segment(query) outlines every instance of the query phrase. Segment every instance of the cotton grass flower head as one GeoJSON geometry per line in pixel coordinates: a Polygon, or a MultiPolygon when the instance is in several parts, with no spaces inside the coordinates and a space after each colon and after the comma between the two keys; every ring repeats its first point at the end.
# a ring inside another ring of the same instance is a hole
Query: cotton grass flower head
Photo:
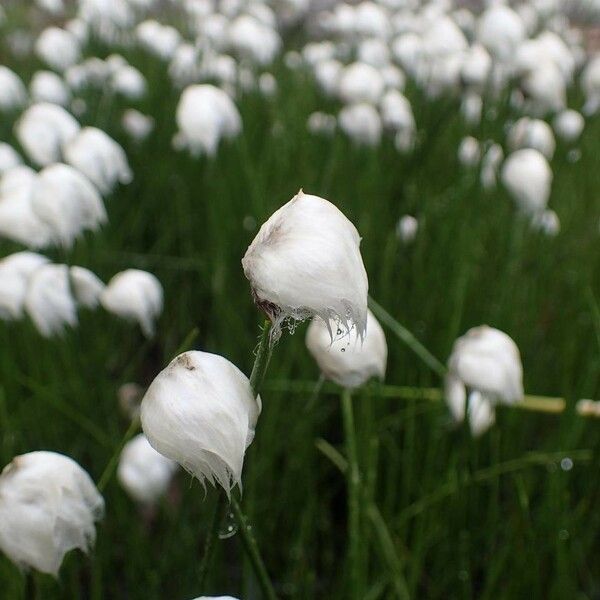
{"type": "Polygon", "coordinates": [[[32,105],[22,114],[15,127],[15,134],[20,144],[34,164],[41,166],[45,166],[61,160],[61,148],[78,133],[80,126],[76,119],[62,107],[48,102],[40,102],[32,105]]]}
{"type": "Polygon", "coordinates": [[[356,62],[344,68],[339,77],[338,90],[338,94],[343,103],[350,104],[363,102],[375,104],[380,100],[385,88],[385,84],[383,78],[378,70],[372,66],[368,64],[360,62],[356,62]]]}
{"type": "Polygon", "coordinates": [[[478,140],[470,135],[461,140],[458,150],[458,161],[464,166],[469,167],[473,167],[477,165],[481,158],[481,148],[478,140]]]}
{"type": "Polygon", "coordinates": [[[396,235],[401,242],[408,245],[414,241],[418,232],[419,224],[417,219],[411,215],[404,215],[399,220],[396,226],[396,235]]]}
{"type": "Polygon", "coordinates": [[[373,377],[383,380],[385,376],[387,357],[387,344],[383,330],[374,315],[368,310],[367,317],[367,333],[362,340],[354,327],[348,332],[339,327],[337,321],[324,322],[320,317],[315,317],[311,322],[307,330],[305,342],[308,350],[317,363],[321,371],[326,378],[345,388],[351,389],[361,386],[373,377]]]}
{"type": "Polygon", "coordinates": [[[37,174],[30,168],[24,165],[18,165],[4,172],[0,180],[0,238],[8,239],[31,248],[41,248],[50,244],[52,237],[51,231],[47,224],[37,215],[32,205],[33,193],[37,179],[37,174]]]}
{"type": "Polygon", "coordinates": [[[5,467],[0,476],[0,549],[20,568],[31,568],[57,577],[64,555],[71,550],[79,549],[87,553],[96,540],[95,522],[102,518],[104,510],[104,501],[88,474],[72,459],[54,452],[38,451],[17,456],[5,467]]]}
{"type": "Polygon", "coordinates": [[[121,125],[126,133],[134,140],[137,142],[143,142],[152,132],[155,125],[154,119],[150,116],[146,115],[135,109],[127,109],[123,114],[121,121],[121,125]]]}
{"type": "Polygon", "coordinates": [[[550,195],[553,176],[550,166],[542,153],[535,149],[525,148],[512,153],[507,158],[502,168],[502,182],[519,209],[528,214],[534,214],[545,209],[550,195]]]}
{"type": "Polygon", "coordinates": [[[67,326],[75,327],[78,323],[76,301],[71,293],[69,277],[69,269],[66,265],[56,264],[46,264],[35,270],[29,279],[24,304],[25,309],[40,334],[45,337],[51,337],[57,335],[62,335],[67,326]]]}
{"type": "Polygon", "coordinates": [[[62,78],[52,71],[37,71],[33,76],[30,85],[30,92],[32,100],[36,102],[47,102],[63,106],[67,106],[71,99],[71,94],[69,89],[62,78]]]}
{"type": "Polygon", "coordinates": [[[94,127],[85,127],[63,147],[64,160],[85,175],[99,189],[102,194],[108,194],[113,190],[117,183],[127,184],[131,182],[133,175],[129,166],[126,155],[122,147],[102,130],[94,127]]]}
{"type": "Polygon", "coordinates": [[[363,102],[346,106],[339,112],[338,119],[339,128],[358,146],[364,146],[375,147],[380,143],[383,130],[383,126],[379,111],[371,104],[363,102]]]}
{"type": "Polygon", "coordinates": [[[145,78],[141,72],[131,65],[125,64],[114,71],[110,77],[109,84],[112,90],[123,97],[133,101],[142,99],[146,95],[147,89],[147,83],[145,78]]]}
{"type": "Polygon", "coordinates": [[[16,320],[22,318],[25,298],[30,278],[34,272],[50,261],[46,257],[33,252],[25,251],[15,253],[0,259],[0,318],[4,320],[16,320]]]}
{"type": "Polygon", "coordinates": [[[496,404],[514,404],[523,398],[522,369],[520,356],[517,346],[509,336],[500,330],[483,325],[471,329],[455,342],[448,363],[448,373],[445,380],[445,398],[451,413],[455,421],[462,422],[465,417],[465,409],[467,410],[472,430],[475,435],[482,433],[494,422],[494,408],[496,404]]]}
{"type": "Polygon", "coordinates": [[[256,423],[261,409],[260,397],[255,398],[248,379],[238,368],[226,359],[218,355],[191,350],[176,357],[154,380],[142,400],[141,417],[142,428],[150,443],[161,454],[177,462],[200,481],[222,486],[228,495],[236,484],[241,487],[241,477],[245,451],[253,440],[256,423]]]}
{"type": "Polygon", "coordinates": [[[569,108],[557,114],[553,121],[553,128],[559,138],[566,142],[575,142],[580,136],[583,131],[585,124],[584,117],[578,112],[569,108]]]}
{"type": "Polygon", "coordinates": [[[88,269],[78,266],[72,266],[69,270],[69,274],[71,289],[77,304],[89,309],[95,309],[99,304],[100,300],[100,296],[105,287],[104,283],[100,280],[98,276],[88,269]]]}
{"type": "Polygon", "coordinates": [[[539,231],[549,237],[554,237],[560,233],[560,221],[558,216],[554,210],[547,209],[542,212],[535,214],[532,219],[531,225],[535,230],[539,231]]]}
{"type": "Polygon", "coordinates": [[[69,67],[77,63],[81,55],[79,41],[75,35],[69,31],[52,26],[45,29],[38,38],[35,44],[35,50],[38,57],[52,68],[60,72],[64,71],[69,67]]]}
{"type": "Polygon", "coordinates": [[[255,301],[273,322],[273,340],[278,337],[283,323],[299,321],[317,315],[325,321],[338,320],[347,333],[354,324],[358,336],[363,338],[366,330],[368,281],[360,252],[360,237],[355,227],[335,205],[320,197],[306,194],[301,190],[290,201],[275,212],[261,227],[242,260],[245,276],[249,280],[255,301]]]}
{"type": "Polygon", "coordinates": [[[532,148],[538,150],[550,161],[555,153],[556,143],[552,129],[549,124],[540,119],[526,117],[522,117],[511,126],[507,136],[507,144],[510,149],[514,151],[522,148],[532,148]]]}
{"type": "Polygon", "coordinates": [[[210,156],[215,156],[221,138],[231,138],[237,136],[242,128],[241,115],[229,95],[222,90],[210,84],[191,85],[184,90],[177,107],[176,118],[179,129],[179,134],[183,146],[188,148],[193,155],[206,154],[210,156]]]}
{"type": "Polygon", "coordinates": [[[0,65],[0,111],[7,111],[17,109],[24,105],[27,100],[27,92],[22,80],[19,76],[6,66],[0,65]]]}
{"type": "Polygon", "coordinates": [[[46,167],[39,172],[34,187],[32,199],[32,205],[35,212],[38,216],[49,228],[53,242],[69,249],[85,230],[95,231],[108,220],[104,205],[98,191],[86,177],[73,167],[61,163],[57,163],[46,167]]]}
{"type": "Polygon", "coordinates": [[[16,150],[9,144],[4,142],[0,142],[0,176],[4,173],[22,164],[22,160],[20,156],[16,150]]]}
{"type": "Polygon", "coordinates": [[[158,279],[153,275],[145,271],[134,269],[129,269],[114,275],[100,294],[100,301],[105,310],[123,319],[137,322],[140,326],[144,335],[149,338],[155,334],[155,322],[162,312],[163,306],[163,289],[158,279]]]}
{"type": "Polygon", "coordinates": [[[145,435],[139,433],[124,446],[120,456],[117,471],[117,479],[126,492],[137,502],[148,505],[153,505],[166,493],[173,476],[177,468],[177,463],[157,452],[149,443],[145,435]]]}
{"type": "Polygon", "coordinates": [[[597,113],[600,108],[600,53],[595,53],[590,59],[584,68],[580,80],[580,85],[585,97],[586,101],[582,112],[587,116],[591,116],[597,113]]]}
{"type": "Polygon", "coordinates": [[[235,18],[228,27],[227,34],[228,47],[239,57],[250,61],[258,65],[264,66],[270,64],[276,57],[282,45],[281,39],[275,28],[248,14],[244,14],[235,18]]]}

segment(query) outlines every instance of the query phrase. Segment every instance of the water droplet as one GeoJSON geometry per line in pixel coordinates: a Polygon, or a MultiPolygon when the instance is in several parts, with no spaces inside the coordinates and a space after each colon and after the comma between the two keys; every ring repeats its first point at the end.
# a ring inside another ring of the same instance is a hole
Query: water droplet
{"type": "Polygon", "coordinates": [[[567,457],[566,457],[561,460],[560,465],[562,470],[565,471],[569,471],[573,468],[574,464],[571,458],[567,457]]]}
{"type": "Polygon", "coordinates": [[[341,348],[341,352],[345,352],[345,348],[341,348]]]}
{"type": "Polygon", "coordinates": [[[561,541],[565,541],[569,539],[570,535],[568,531],[564,529],[563,529],[559,531],[558,536],[561,541]]]}
{"type": "Polygon", "coordinates": [[[236,534],[238,529],[232,512],[228,511],[223,520],[219,529],[218,536],[220,540],[228,539],[232,537],[236,534]]]}
{"type": "Polygon", "coordinates": [[[341,335],[342,333],[342,329],[340,328],[338,328],[336,333],[337,335],[341,335]]]}

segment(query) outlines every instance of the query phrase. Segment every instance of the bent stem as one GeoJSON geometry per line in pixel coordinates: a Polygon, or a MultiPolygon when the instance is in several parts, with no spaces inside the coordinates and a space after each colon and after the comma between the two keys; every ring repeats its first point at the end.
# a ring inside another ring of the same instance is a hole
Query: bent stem
{"type": "Polygon", "coordinates": [[[348,550],[349,582],[351,588],[350,597],[359,600],[363,598],[360,556],[360,547],[361,543],[360,534],[360,476],[355,428],[351,392],[347,389],[343,389],[341,396],[341,403],[347,458],[349,467],[346,472],[348,491],[348,529],[349,545],[348,550]]]}
{"type": "Polygon", "coordinates": [[[275,591],[261,556],[256,540],[236,498],[232,495],[231,500],[232,512],[236,521],[245,551],[251,563],[261,589],[266,600],[278,600],[275,591]]]}

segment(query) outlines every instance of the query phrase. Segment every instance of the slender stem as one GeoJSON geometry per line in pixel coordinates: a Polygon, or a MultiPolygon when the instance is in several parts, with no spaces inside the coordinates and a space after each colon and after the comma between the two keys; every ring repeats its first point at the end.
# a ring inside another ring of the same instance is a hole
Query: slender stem
{"type": "Polygon", "coordinates": [[[236,498],[232,495],[231,500],[231,507],[238,526],[238,530],[246,553],[251,563],[264,597],[267,600],[277,600],[277,596],[274,589],[262,558],[255,538],[243,512],[236,498]]]}
{"type": "Polygon", "coordinates": [[[346,474],[348,490],[348,533],[349,543],[348,554],[350,597],[356,600],[363,598],[360,557],[361,540],[360,521],[360,477],[356,437],[351,392],[347,389],[343,389],[341,396],[341,402],[347,458],[349,467],[346,474]]]}
{"type": "Polygon", "coordinates": [[[225,494],[221,491],[217,496],[216,504],[212,520],[205,542],[203,556],[199,571],[199,589],[203,590],[214,552],[215,542],[217,538],[221,522],[223,517],[225,505],[225,494]]]}
{"type": "Polygon", "coordinates": [[[272,350],[270,342],[271,324],[270,320],[265,320],[261,333],[258,346],[256,350],[254,362],[250,377],[250,384],[255,394],[258,395],[266,373],[271,356],[272,350]]]}
{"type": "Polygon", "coordinates": [[[395,335],[402,341],[434,371],[438,376],[443,377],[446,372],[446,368],[407,328],[402,325],[395,319],[380,305],[376,302],[373,298],[369,297],[369,307],[377,318],[383,323],[388,326],[395,335]]]}
{"type": "Polygon", "coordinates": [[[121,452],[126,443],[130,440],[137,431],[139,427],[139,419],[135,418],[131,422],[127,430],[112,455],[100,478],[97,486],[98,490],[102,493],[115,472],[121,452]]]}

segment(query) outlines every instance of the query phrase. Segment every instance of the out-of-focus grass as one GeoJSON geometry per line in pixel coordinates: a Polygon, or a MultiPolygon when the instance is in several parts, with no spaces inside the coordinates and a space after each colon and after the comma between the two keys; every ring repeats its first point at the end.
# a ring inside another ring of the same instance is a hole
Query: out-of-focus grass
{"type": "MultiPolygon", "coordinates": [[[[128,425],[118,410],[114,392],[126,380],[148,384],[194,326],[198,328],[197,348],[224,355],[249,374],[261,319],[253,305],[239,262],[255,231],[243,227],[246,216],[260,223],[301,188],[334,201],[358,226],[372,296],[419,337],[434,355],[445,361],[455,337],[483,322],[507,331],[521,348],[527,392],[565,396],[570,408],[558,417],[503,410],[492,432],[475,441],[450,428],[441,404],[409,402],[356,394],[355,414],[362,467],[368,478],[365,500],[379,512],[368,511],[363,544],[371,598],[395,598],[398,568],[413,598],[593,598],[599,594],[599,424],[573,416],[575,399],[600,396],[598,344],[600,171],[597,167],[600,120],[590,121],[580,143],[581,161],[566,162],[567,147],[559,147],[552,165],[555,175],[551,204],[561,218],[562,232],[553,240],[533,232],[519,219],[503,191],[482,192],[475,173],[459,168],[455,151],[466,130],[451,99],[431,104],[410,92],[422,138],[414,156],[399,157],[389,140],[376,150],[356,148],[340,135],[329,140],[310,136],[305,129],[306,116],[324,104],[306,77],[276,67],[280,93],[270,102],[251,94],[239,101],[245,135],[222,146],[216,159],[193,159],[170,149],[177,98],[158,62],[136,53],[127,57],[149,77],[149,96],[137,107],[157,118],[157,128],[146,144],[129,143],[118,124],[125,102],[90,92],[83,123],[99,125],[125,146],[136,179],[106,201],[111,223],[99,234],[80,240],[68,260],[91,268],[105,279],[127,266],[153,271],[164,285],[166,306],[155,340],[145,341],[137,329],[100,312],[82,313],[80,326],[61,339],[43,340],[28,322],[0,323],[0,458],[3,465],[18,453],[45,448],[70,454],[98,480],[128,425]],[[406,248],[395,239],[395,223],[405,212],[419,217],[420,229],[415,244],[406,248]],[[573,467],[562,463],[562,456],[572,456],[573,467]]],[[[325,446],[343,452],[339,398],[328,391],[307,411],[308,394],[265,392],[256,438],[246,457],[243,499],[275,584],[282,598],[345,598],[345,483],[338,467],[321,452],[325,446]]],[[[107,510],[91,560],[73,552],[62,568],[60,582],[39,576],[39,598],[187,599],[207,592],[228,593],[247,599],[259,597],[236,536],[219,544],[207,590],[196,589],[202,548],[216,496],[180,473],[174,493],[149,525],[113,479],[105,490],[107,510]]],[[[318,379],[317,369],[304,350],[302,328],[279,342],[270,365],[269,379],[318,379]]],[[[391,335],[387,382],[405,385],[438,385],[435,375],[391,335]]],[[[1,597],[19,598],[25,583],[6,558],[0,558],[1,597]]],[[[498,118],[472,133],[501,140],[506,110],[501,105],[498,118]]],[[[11,118],[0,121],[1,138],[12,140],[11,118]]],[[[2,256],[17,248],[3,242],[2,256]]]]}

